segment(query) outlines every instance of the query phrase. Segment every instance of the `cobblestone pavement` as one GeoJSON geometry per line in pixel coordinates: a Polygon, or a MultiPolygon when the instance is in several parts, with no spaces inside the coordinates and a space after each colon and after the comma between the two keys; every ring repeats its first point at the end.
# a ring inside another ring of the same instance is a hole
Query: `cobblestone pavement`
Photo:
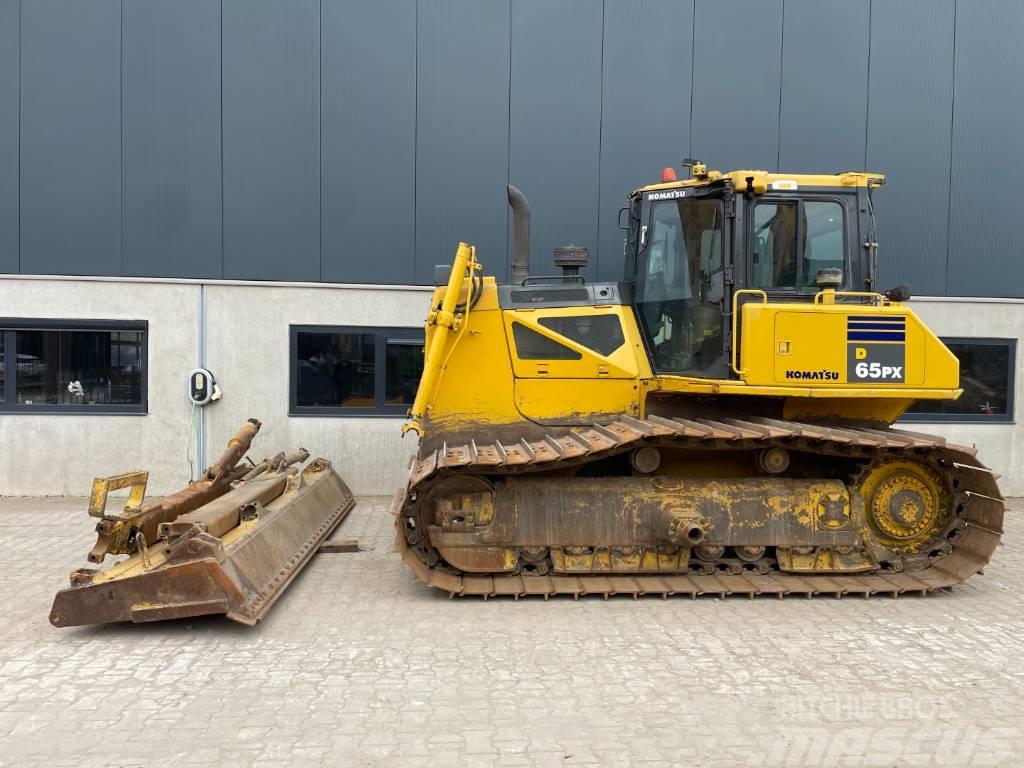
{"type": "Polygon", "coordinates": [[[92,539],[84,499],[0,499],[0,544],[5,566],[0,612],[0,765],[95,766],[278,765],[385,766],[775,766],[1020,765],[1024,757],[1024,528],[1020,513],[1008,515],[1007,536],[985,574],[948,593],[913,598],[713,599],[450,600],[415,583],[390,550],[392,531],[385,498],[363,498],[335,536],[359,539],[366,552],[318,555],[258,627],[249,629],[215,617],[150,625],[54,629],[46,621],[53,593],[83,561],[92,539]]]}

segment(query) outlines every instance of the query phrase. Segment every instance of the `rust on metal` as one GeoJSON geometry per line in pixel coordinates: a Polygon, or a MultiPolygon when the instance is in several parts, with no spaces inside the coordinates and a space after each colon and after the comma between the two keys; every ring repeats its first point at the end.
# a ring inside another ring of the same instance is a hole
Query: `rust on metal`
{"type": "Polygon", "coordinates": [[[133,555],[137,553],[136,538],[140,533],[148,541],[155,541],[158,534],[158,527],[202,506],[230,490],[232,482],[246,473],[249,468],[236,466],[248,450],[261,425],[257,419],[249,419],[229,441],[223,453],[201,479],[151,505],[142,507],[148,473],[140,471],[94,480],[88,512],[92,516],[101,518],[96,526],[97,540],[87,557],[90,562],[102,563],[106,555],[126,554],[133,555]],[[123,512],[107,512],[108,491],[131,487],[131,494],[123,512]]]}
{"type": "Polygon", "coordinates": [[[756,417],[716,420],[625,416],[600,425],[526,431],[489,442],[478,438],[424,453],[411,467],[409,484],[394,502],[397,549],[418,580],[456,596],[629,594],[690,595],[817,595],[925,593],[958,584],[985,567],[1002,533],[1003,503],[992,473],[977,461],[974,449],[949,444],[942,438],[881,427],[840,426],[756,417]],[[622,455],[632,475],[585,477],[582,468],[622,455]],[[693,459],[714,452],[718,468],[735,462],[737,478],[702,476],[693,459]]]}
{"type": "Polygon", "coordinates": [[[206,478],[210,480],[215,481],[225,476],[227,472],[233,470],[238,463],[247,452],[253,439],[261,427],[261,422],[255,419],[249,419],[228,442],[226,449],[213,465],[207,471],[206,478]]]}
{"type": "MultiPolygon", "coordinates": [[[[102,524],[109,524],[110,538],[98,542],[89,559],[99,563],[107,553],[130,554],[129,558],[105,570],[79,569],[71,573],[69,587],[56,594],[49,621],[59,627],[126,621],[142,622],[221,613],[248,626],[259,622],[285,588],[354,505],[354,496],[326,459],[317,458],[301,469],[295,466],[309,458],[306,450],[279,454],[254,466],[240,463],[260,425],[252,419],[230,441],[227,449],[202,479],[152,505],[118,514],[105,513],[105,503],[98,506],[102,524]]],[[[94,486],[105,499],[106,491],[134,486],[145,473],[131,473],[94,486]]]]}
{"type": "Polygon", "coordinates": [[[180,516],[171,522],[161,524],[158,530],[159,538],[170,539],[185,533],[195,526],[204,532],[216,537],[222,536],[239,525],[246,513],[257,514],[260,507],[281,495],[285,489],[288,478],[287,474],[279,473],[266,476],[258,476],[245,482],[240,482],[233,491],[211,501],[199,509],[180,516]]]}
{"type": "Polygon", "coordinates": [[[130,496],[124,507],[124,512],[134,512],[140,509],[143,502],[148,481],[148,472],[142,471],[137,471],[124,474],[101,478],[96,478],[93,482],[88,510],[89,515],[95,517],[102,517],[105,511],[108,495],[110,491],[130,488],[130,496]]]}

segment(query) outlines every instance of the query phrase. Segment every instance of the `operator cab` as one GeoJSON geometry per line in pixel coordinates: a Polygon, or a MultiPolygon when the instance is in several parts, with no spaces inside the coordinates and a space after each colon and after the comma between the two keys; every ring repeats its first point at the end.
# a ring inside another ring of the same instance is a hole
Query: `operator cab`
{"type": "Polygon", "coordinates": [[[626,250],[626,280],[633,285],[636,313],[655,373],[717,379],[732,377],[729,361],[732,296],[737,289],[763,290],[768,301],[812,301],[820,289],[819,274],[824,274],[833,286],[837,269],[842,278],[839,290],[870,291],[872,280],[873,229],[870,219],[870,188],[882,184],[882,176],[858,173],[823,176],[769,174],[763,171],[710,172],[701,164],[689,160],[694,177],[679,183],[667,168],[661,184],[638,189],[629,197],[626,250]]]}

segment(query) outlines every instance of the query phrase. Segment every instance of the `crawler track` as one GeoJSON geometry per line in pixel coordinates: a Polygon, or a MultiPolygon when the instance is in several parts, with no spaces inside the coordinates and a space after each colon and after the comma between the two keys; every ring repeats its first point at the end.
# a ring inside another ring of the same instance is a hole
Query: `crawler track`
{"type": "Polygon", "coordinates": [[[395,497],[396,547],[417,579],[452,596],[490,596],[615,595],[717,595],[804,595],[893,595],[929,592],[961,583],[987,565],[1001,537],[1004,504],[992,473],[975,458],[975,449],[949,444],[941,437],[888,428],[839,427],[763,418],[709,420],[665,419],[653,415],[644,420],[622,416],[607,424],[558,431],[514,441],[445,445],[414,462],[407,488],[395,497]],[[460,475],[495,477],[545,471],[600,460],[644,445],[723,450],[746,450],[778,446],[793,450],[857,459],[913,458],[927,463],[942,476],[953,504],[950,552],[933,556],[914,570],[883,570],[866,573],[793,574],[779,571],[730,573],[631,574],[613,573],[530,575],[484,575],[459,573],[440,558],[415,525],[417,498],[437,478],[460,475]]]}

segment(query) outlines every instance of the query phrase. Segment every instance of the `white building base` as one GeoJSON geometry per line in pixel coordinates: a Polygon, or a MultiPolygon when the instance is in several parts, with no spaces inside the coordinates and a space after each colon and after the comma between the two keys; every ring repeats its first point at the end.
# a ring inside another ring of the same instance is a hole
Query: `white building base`
{"type": "MultiPolygon", "coordinates": [[[[259,418],[264,426],[252,449],[253,457],[303,447],[332,461],[356,494],[390,494],[404,482],[415,445],[413,437],[401,438],[399,417],[289,417],[289,325],[324,325],[421,327],[429,304],[430,289],[421,288],[217,282],[0,277],[0,317],[23,318],[148,320],[149,324],[148,415],[0,414],[0,495],[85,495],[94,477],[136,469],[149,469],[151,494],[167,493],[189,481],[189,404],[186,394],[186,376],[197,364],[212,370],[223,392],[223,399],[206,407],[198,434],[207,466],[217,456],[227,439],[248,417],[259,418]]],[[[926,298],[912,300],[911,306],[939,336],[1024,338],[1024,301],[926,298]]],[[[914,421],[902,425],[911,430],[940,434],[955,442],[978,447],[982,461],[1002,475],[1000,483],[1005,495],[1024,496],[1024,473],[1019,471],[1024,449],[1024,432],[1018,424],[926,423],[914,421]]],[[[1014,403],[1024,402],[1024,377],[1017,375],[1014,403]]]]}
{"type": "Polygon", "coordinates": [[[224,395],[221,400],[206,406],[200,422],[206,464],[213,462],[235,430],[250,416],[264,422],[250,454],[257,459],[277,451],[304,448],[331,461],[356,494],[390,494],[403,483],[416,446],[414,437],[401,438],[401,417],[289,417],[289,324],[305,324],[422,327],[429,303],[430,289],[331,286],[297,287],[274,284],[203,284],[183,281],[0,278],[0,317],[23,318],[148,320],[148,415],[76,414],[0,414],[0,495],[87,495],[94,477],[138,469],[150,470],[150,495],[165,494],[189,481],[190,405],[185,384],[189,371],[200,365],[211,369],[224,395]]]}
{"type": "MultiPolygon", "coordinates": [[[[1024,339],[1024,300],[963,298],[939,298],[925,297],[910,300],[909,305],[938,336],[943,337],[1024,339]]],[[[1021,463],[1024,458],[1024,432],[1018,420],[1010,423],[923,422],[919,421],[900,423],[899,428],[941,435],[951,442],[977,447],[980,461],[1000,475],[999,484],[1004,496],[1024,497],[1024,475],[1021,471],[1021,463]]],[[[1024,382],[1020,373],[1020,357],[1023,352],[1019,340],[1013,402],[1018,413],[1024,402],[1024,382]]]]}

